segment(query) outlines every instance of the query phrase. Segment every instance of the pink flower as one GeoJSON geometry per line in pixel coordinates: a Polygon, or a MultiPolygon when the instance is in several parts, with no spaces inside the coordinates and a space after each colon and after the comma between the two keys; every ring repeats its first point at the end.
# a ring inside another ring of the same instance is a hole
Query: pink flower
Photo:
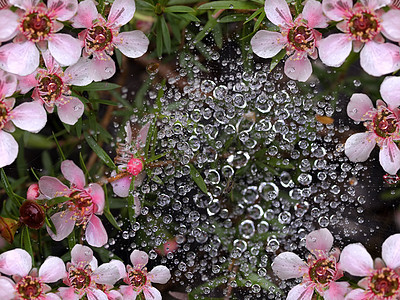
{"type": "Polygon", "coordinates": [[[93,54],[93,60],[90,60],[91,63],[92,77],[94,81],[100,81],[112,77],[115,73],[115,64],[109,55],[112,55],[115,46],[125,55],[132,58],[136,58],[142,56],[147,50],[149,41],[145,34],[139,30],[119,33],[120,27],[128,23],[133,17],[135,10],[135,4],[134,0],[117,0],[113,2],[107,21],[98,13],[94,1],[90,0],[85,0],[79,3],[79,8],[77,14],[72,20],[72,26],[76,28],[87,28],[79,34],[80,39],[84,41],[84,56],[88,57],[93,54]]]}
{"type": "Polygon", "coordinates": [[[251,41],[251,45],[254,53],[263,58],[271,58],[280,52],[282,48],[286,47],[287,55],[294,54],[285,61],[284,71],[287,76],[292,79],[301,81],[305,81],[312,75],[312,66],[310,61],[307,56],[316,59],[318,55],[316,47],[317,41],[321,38],[321,34],[313,28],[325,28],[327,25],[327,19],[322,13],[322,8],[320,3],[315,0],[308,0],[305,5],[302,13],[293,21],[287,2],[284,0],[269,0],[265,2],[265,10],[267,18],[274,24],[281,28],[281,32],[274,32],[263,30],[258,31],[251,41]]]}
{"type": "Polygon", "coordinates": [[[24,130],[32,132],[39,132],[45,125],[47,121],[47,115],[42,106],[38,103],[33,102],[29,103],[23,103],[13,109],[16,100],[13,98],[9,98],[15,91],[17,83],[16,76],[4,72],[0,69],[0,168],[13,163],[18,154],[18,144],[9,132],[13,132],[15,129],[14,125],[24,130]]]}
{"type": "Polygon", "coordinates": [[[71,263],[67,263],[67,275],[64,280],[64,283],[70,287],[59,287],[59,294],[62,299],[75,300],[80,299],[86,295],[87,299],[91,300],[98,299],[107,299],[107,295],[103,290],[106,285],[111,287],[121,278],[118,266],[114,260],[108,263],[105,263],[98,267],[97,259],[93,256],[93,252],[89,247],[76,244],[71,251],[71,263]]]}
{"type": "Polygon", "coordinates": [[[369,74],[375,76],[379,76],[390,73],[400,68],[400,47],[390,43],[385,43],[381,33],[391,40],[400,41],[400,30],[397,28],[400,21],[400,11],[391,10],[382,14],[378,9],[390,3],[390,0],[363,0],[354,6],[352,0],[323,0],[322,5],[324,13],[331,19],[340,22],[336,25],[343,33],[333,34],[321,40],[318,47],[321,60],[325,64],[329,66],[339,67],[343,63],[350,53],[353,46],[356,53],[362,48],[360,55],[360,63],[362,68],[369,74]]]}
{"type": "Polygon", "coordinates": [[[63,204],[67,208],[60,212],[55,213],[51,218],[56,228],[56,234],[52,232],[48,226],[47,231],[54,241],[58,241],[62,240],[68,236],[73,230],[76,225],[82,225],[85,230],[85,237],[88,244],[95,247],[100,247],[107,243],[108,237],[107,233],[100,219],[94,214],[102,215],[105,203],[104,192],[102,188],[99,184],[93,183],[85,187],[85,177],[81,169],[76,166],[71,160],[64,160],[61,165],[61,171],[65,178],[71,183],[71,187],[69,188],[54,177],[44,176],[39,180],[39,184],[40,192],[49,199],[63,196],[71,198],[63,204]]]}
{"type": "Polygon", "coordinates": [[[132,263],[132,266],[128,265],[126,269],[122,263],[117,261],[114,263],[118,264],[120,272],[124,281],[129,286],[123,285],[120,286],[120,291],[125,300],[134,300],[142,291],[146,300],[161,300],[162,298],[160,293],[156,288],[152,287],[151,282],[163,284],[167,283],[171,277],[170,270],[166,267],[161,265],[154,267],[151,272],[147,272],[146,264],[148,263],[148,256],[144,251],[135,250],[130,254],[130,259],[132,263]]]}
{"type": "Polygon", "coordinates": [[[380,148],[379,160],[382,167],[386,172],[392,175],[396,174],[400,167],[400,150],[394,141],[400,140],[400,133],[399,112],[398,107],[400,103],[400,77],[386,77],[381,86],[380,91],[382,97],[386,104],[382,100],[378,100],[376,110],[373,106],[372,102],[368,96],[364,94],[353,94],[347,108],[347,113],[349,117],[356,121],[366,121],[364,124],[368,130],[367,132],[354,134],[348,138],[345,144],[345,153],[352,162],[362,162],[368,159],[369,155],[377,143],[380,148]]]}
{"type": "Polygon", "coordinates": [[[0,282],[1,300],[21,299],[42,300],[55,300],[60,299],[55,293],[48,293],[52,289],[45,283],[52,283],[56,282],[64,277],[66,273],[65,265],[60,258],[51,256],[46,259],[37,272],[37,270],[32,268],[32,259],[28,252],[22,249],[16,249],[5,252],[0,255],[0,272],[6,275],[12,275],[14,280],[14,281],[4,276],[0,276],[0,282]]]}
{"type": "Polygon", "coordinates": [[[34,72],[39,65],[40,52],[36,46],[36,44],[42,49],[47,47],[53,57],[62,65],[71,65],[77,62],[81,53],[81,42],[67,34],[57,33],[63,26],[61,22],[69,20],[76,12],[78,5],[77,0],[66,0],[64,1],[52,0],[47,1],[47,7],[42,3],[37,0],[10,0],[11,4],[25,11],[17,10],[15,13],[10,10],[4,10],[0,11],[0,15],[3,23],[0,27],[0,41],[8,41],[17,35],[13,42],[5,45],[0,48],[0,67],[9,72],[24,76],[34,72]]]}
{"type": "Polygon", "coordinates": [[[383,261],[379,259],[375,259],[375,267],[372,258],[365,248],[360,244],[351,244],[346,246],[343,250],[340,256],[341,265],[343,270],[355,276],[364,276],[364,278],[357,284],[364,289],[356,289],[347,294],[345,299],[370,300],[382,300],[386,299],[390,300],[399,299],[400,295],[400,278],[399,274],[400,260],[400,234],[395,234],[386,239],[382,245],[382,255],[383,261]]]}
{"type": "Polygon", "coordinates": [[[329,254],[329,252],[333,244],[333,235],[326,229],[321,229],[312,232],[306,236],[306,248],[314,255],[310,255],[306,264],[299,256],[291,252],[283,252],[276,257],[272,265],[273,272],[280,278],[286,280],[286,279],[303,277],[302,283],[293,287],[287,296],[287,300],[311,300],[315,289],[325,300],[343,299],[349,284],[346,282],[335,282],[343,275],[339,267],[337,262],[339,254],[338,251],[329,254]]]}

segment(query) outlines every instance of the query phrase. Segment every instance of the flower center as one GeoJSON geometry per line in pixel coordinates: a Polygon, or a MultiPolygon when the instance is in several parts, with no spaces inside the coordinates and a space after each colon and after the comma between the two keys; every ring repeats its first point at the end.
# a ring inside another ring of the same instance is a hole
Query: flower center
{"type": "Polygon", "coordinates": [[[109,47],[113,38],[113,35],[110,29],[105,25],[103,25],[97,24],[88,30],[88,32],[86,36],[86,47],[91,51],[97,51],[108,50],[107,48],[109,47]]]}
{"type": "Polygon", "coordinates": [[[128,162],[127,167],[127,171],[133,175],[135,176],[139,174],[142,171],[143,167],[143,163],[140,159],[136,158],[133,158],[128,162]]]}
{"type": "Polygon", "coordinates": [[[394,113],[392,112],[388,109],[384,107],[380,107],[373,120],[373,131],[379,136],[383,138],[389,137],[389,136],[393,135],[398,127],[398,120],[394,113]]]}
{"type": "Polygon", "coordinates": [[[367,12],[361,12],[355,14],[349,19],[348,24],[348,28],[349,32],[353,37],[353,38],[362,42],[367,42],[371,40],[378,34],[380,30],[380,26],[379,22],[377,18],[373,13],[367,12]]]}
{"type": "Polygon", "coordinates": [[[63,82],[61,78],[57,75],[55,74],[50,74],[40,79],[38,87],[39,91],[39,94],[41,98],[46,104],[50,105],[54,103],[54,101],[58,99],[64,91],[63,90],[63,82]]]}
{"type": "Polygon", "coordinates": [[[386,267],[375,271],[371,278],[369,286],[370,290],[376,295],[383,297],[389,297],[395,295],[399,291],[400,281],[399,276],[391,269],[386,267]]]}
{"type": "Polygon", "coordinates": [[[53,26],[52,19],[45,14],[40,12],[32,12],[25,15],[21,23],[20,29],[27,39],[33,42],[36,42],[47,39],[48,35],[52,32],[53,26]]]}
{"type": "Polygon", "coordinates": [[[5,104],[1,101],[0,102],[0,130],[4,128],[5,124],[7,123],[8,117],[8,110],[5,104]]]}
{"type": "Polygon", "coordinates": [[[288,35],[288,40],[293,48],[300,51],[306,51],[311,52],[314,50],[315,46],[315,41],[314,36],[312,30],[306,25],[304,24],[300,24],[302,25],[294,26],[289,30],[288,35]]]}
{"type": "Polygon", "coordinates": [[[68,277],[71,284],[74,288],[80,290],[85,289],[90,286],[91,281],[91,277],[92,271],[90,266],[89,265],[84,268],[77,268],[73,266],[70,267],[68,271],[68,277]]]}
{"type": "Polygon", "coordinates": [[[327,259],[319,259],[310,267],[309,272],[310,279],[317,283],[324,284],[328,283],[333,280],[334,277],[336,273],[336,265],[334,261],[327,259]]]}
{"type": "Polygon", "coordinates": [[[17,283],[15,287],[18,294],[20,298],[25,299],[35,299],[42,298],[43,294],[43,287],[41,281],[36,278],[29,276],[25,276],[17,283]]]}
{"type": "Polygon", "coordinates": [[[128,276],[131,286],[132,286],[138,290],[146,284],[147,278],[146,274],[143,271],[139,270],[133,270],[133,269],[128,272],[128,276]]]}
{"type": "Polygon", "coordinates": [[[44,223],[45,219],[45,214],[41,206],[34,201],[30,200],[26,200],[21,206],[19,210],[20,214],[20,221],[25,224],[29,227],[34,229],[38,229],[42,227],[44,223]]]}

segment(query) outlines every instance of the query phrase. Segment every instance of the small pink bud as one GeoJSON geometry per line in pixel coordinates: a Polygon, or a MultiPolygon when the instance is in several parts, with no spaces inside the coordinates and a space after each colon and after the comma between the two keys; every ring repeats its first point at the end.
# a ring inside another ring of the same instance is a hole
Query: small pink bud
{"type": "Polygon", "coordinates": [[[133,158],[128,162],[127,167],[127,171],[133,175],[135,176],[139,174],[142,170],[143,168],[143,164],[142,160],[141,160],[137,158],[133,158]]]}
{"type": "Polygon", "coordinates": [[[27,192],[27,200],[36,200],[39,195],[40,195],[39,191],[39,187],[37,183],[30,185],[27,192]]]}

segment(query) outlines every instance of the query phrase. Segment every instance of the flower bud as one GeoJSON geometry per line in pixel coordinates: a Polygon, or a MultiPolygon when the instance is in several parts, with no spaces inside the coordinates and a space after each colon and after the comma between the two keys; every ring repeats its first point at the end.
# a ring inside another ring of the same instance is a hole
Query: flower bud
{"type": "Polygon", "coordinates": [[[143,167],[143,163],[140,159],[136,158],[133,158],[128,162],[127,167],[127,171],[133,175],[135,176],[139,174],[142,171],[143,167]]]}
{"type": "Polygon", "coordinates": [[[40,195],[39,191],[39,187],[37,183],[30,185],[27,192],[27,199],[30,200],[36,200],[39,195],[40,195]]]}
{"type": "Polygon", "coordinates": [[[5,240],[11,244],[12,242],[13,244],[14,236],[16,231],[19,227],[19,222],[16,220],[9,218],[4,218],[0,216],[0,234],[5,240]]]}
{"type": "Polygon", "coordinates": [[[45,214],[43,208],[36,202],[32,200],[26,200],[21,206],[19,212],[20,210],[20,221],[24,224],[33,229],[38,229],[42,227],[44,223],[45,218],[45,214]]]}

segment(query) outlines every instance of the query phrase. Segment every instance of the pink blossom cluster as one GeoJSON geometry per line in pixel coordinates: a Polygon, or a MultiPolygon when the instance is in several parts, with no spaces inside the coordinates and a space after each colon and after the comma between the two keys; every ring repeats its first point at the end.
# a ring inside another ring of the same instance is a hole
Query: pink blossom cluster
{"type": "Polygon", "coordinates": [[[251,41],[251,45],[254,53],[263,58],[272,58],[284,48],[289,56],[285,63],[284,72],[291,79],[302,81],[308,80],[312,73],[312,66],[308,56],[315,60],[319,56],[322,62],[327,66],[338,67],[342,65],[352,50],[360,53],[360,63],[365,72],[373,76],[381,76],[400,69],[400,46],[393,44],[400,42],[400,10],[389,7],[388,11],[382,8],[389,6],[391,0],[360,0],[354,6],[352,0],[322,0],[322,3],[315,0],[306,0],[303,10],[294,20],[286,0],[267,0],[265,4],[265,12],[268,19],[275,25],[279,27],[280,32],[261,30],[255,34],[251,41]],[[317,28],[326,28],[329,23],[335,23],[337,28],[341,33],[335,33],[323,38],[317,28]]]}
{"type": "Polygon", "coordinates": [[[150,283],[166,284],[171,276],[169,269],[161,265],[154,267],[151,272],[147,271],[148,256],[144,251],[135,250],[130,254],[131,265],[125,266],[120,260],[112,260],[99,266],[93,252],[89,247],[77,244],[71,251],[71,261],[65,265],[61,258],[48,256],[38,270],[32,267],[32,258],[28,252],[18,248],[0,254],[0,273],[6,276],[0,276],[0,294],[2,299],[7,300],[15,299],[50,300],[64,299],[77,300],[82,298],[92,300],[97,299],[108,300],[135,299],[137,295],[143,293],[145,300],[162,300],[161,293],[150,283]],[[124,283],[117,287],[116,283],[122,279],[124,283]],[[53,283],[55,286],[48,285],[53,283]]]}
{"type": "Polygon", "coordinates": [[[78,0],[51,0],[47,1],[33,0],[9,0],[9,6],[0,10],[0,80],[0,167],[11,164],[16,158],[18,151],[18,145],[10,134],[14,129],[13,125],[32,132],[39,132],[46,124],[46,111],[51,114],[56,108],[60,121],[73,126],[84,113],[84,105],[78,97],[72,95],[71,86],[86,86],[92,82],[108,79],[115,74],[116,66],[110,56],[117,47],[126,57],[135,58],[142,56],[147,50],[149,41],[143,32],[138,30],[127,32],[120,32],[120,28],[131,20],[135,12],[135,0],[114,0],[106,20],[98,11],[94,0],[84,0],[78,4],[78,0]],[[11,97],[17,93],[31,97],[31,102],[25,102],[13,109],[15,99],[11,97]],[[82,29],[76,37],[70,35],[71,29],[82,29]],[[63,27],[70,27],[67,33],[63,33],[63,27]]]}
{"type": "Polygon", "coordinates": [[[339,248],[331,250],[333,243],[333,237],[328,229],[321,229],[312,232],[306,236],[306,247],[311,253],[306,261],[302,260],[299,256],[291,252],[280,253],[275,259],[272,265],[273,272],[281,279],[302,278],[302,282],[291,289],[287,296],[287,300],[311,300],[316,292],[326,300],[390,300],[399,299],[400,295],[400,234],[395,234],[386,239],[382,246],[382,259],[378,258],[374,261],[363,245],[359,243],[347,245],[340,254],[339,248]],[[362,278],[358,283],[358,288],[351,288],[348,282],[340,280],[345,273],[362,278]]]}

